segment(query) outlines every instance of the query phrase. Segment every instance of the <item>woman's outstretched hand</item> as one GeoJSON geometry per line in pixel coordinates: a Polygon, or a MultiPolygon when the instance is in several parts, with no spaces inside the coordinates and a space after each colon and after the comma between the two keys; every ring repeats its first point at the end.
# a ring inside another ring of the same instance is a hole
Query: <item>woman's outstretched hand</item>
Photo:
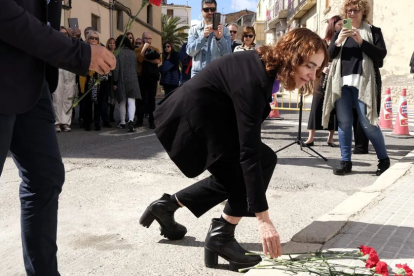
{"type": "Polygon", "coordinates": [[[260,213],[255,213],[258,220],[258,224],[259,230],[261,236],[263,247],[263,253],[266,255],[270,255],[271,258],[275,258],[280,257],[282,253],[280,239],[279,235],[272,222],[269,217],[268,210],[260,213]]]}

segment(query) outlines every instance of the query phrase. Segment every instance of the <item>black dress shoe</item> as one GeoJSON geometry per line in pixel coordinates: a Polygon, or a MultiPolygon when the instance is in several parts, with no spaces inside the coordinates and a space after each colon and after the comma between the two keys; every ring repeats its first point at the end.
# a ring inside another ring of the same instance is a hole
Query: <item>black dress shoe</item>
{"type": "Polygon", "coordinates": [[[314,146],[314,141],[311,141],[313,142],[307,143],[303,142],[303,146],[309,147],[314,146]]]}
{"type": "Polygon", "coordinates": [[[257,255],[246,255],[249,251],[243,249],[234,237],[234,234],[236,225],[231,225],[231,224],[222,222],[218,219],[213,219],[205,241],[205,266],[211,268],[218,264],[218,255],[229,262],[229,269],[232,271],[237,271],[240,269],[254,266],[262,261],[261,257],[257,255]]]}
{"type": "Polygon", "coordinates": [[[112,128],[112,125],[108,122],[110,121],[106,122],[103,123],[103,127],[108,128],[112,128]]]}
{"type": "Polygon", "coordinates": [[[84,127],[85,131],[91,131],[91,126],[89,125],[85,125],[84,127]]]}
{"type": "Polygon", "coordinates": [[[95,131],[100,131],[101,129],[100,125],[99,124],[95,124],[95,131]]]}
{"type": "Polygon", "coordinates": [[[389,157],[388,157],[384,159],[380,159],[378,162],[377,168],[376,175],[379,176],[384,172],[390,167],[390,161],[389,157]]]}
{"type": "Polygon", "coordinates": [[[341,161],[340,165],[335,168],[334,167],[333,173],[336,175],[345,175],[346,173],[350,173],[352,170],[352,162],[350,161],[341,161]]]}
{"type": "Polygon", "coordinates": [[[353,150],[353,154],[367,154],[369,153],[368,149],[364,150],[365,149],[356,148],[353,150]]]}
{"type": "Polygon", "coordinates": [[[161,235],[171,240],[178,240],[183,238],[187,232],[187,228],[180,224],[175,221],[174,216],[175,211],[179,208],[179,205],[174,203],[170,201],[170,195],[164,194],[161,198],[153,202],[149,205],[144,213],[141,217],[139,223],[144,226],[148,228],[152,223],[155,219],[160,225],[161,235]]]}
{"type": "Polygon", "coordinates": [[[156,127],[154,123],[149,123],[149,128],[151,129],[155,129],[156,127]]]}

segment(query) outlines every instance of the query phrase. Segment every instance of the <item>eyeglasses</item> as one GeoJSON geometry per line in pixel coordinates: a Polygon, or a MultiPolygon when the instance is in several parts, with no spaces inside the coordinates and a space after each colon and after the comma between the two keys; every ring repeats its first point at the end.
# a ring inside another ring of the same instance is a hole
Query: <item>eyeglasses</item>
{"type": "Polygon", "coordinates": [[[91,37],[93,36],[89,37],[89,40],[94,40],[99,41],[99,37],[91,37]]]}
{"type": "Polygon", "coordinates": [[[152,40],[152,38],[146,37],[142,38],[145,40],[152,40]]]}
{"type": "Polygon", "coordinates": [[[202,8],[202,9],[205,13],[212,12],[214,13],[216,10],[216,8],[215,7],[211,7],[209,8],[202,8]]]}
{"type": "Polygon", "coordinates": [[[230,33],[235,34],[238,32],[236,31],[230,30],[230,33]]]}
{"type": "Polygon", "coordinates": [[[348,9],[347,12],[349,14],[353,14],[351,13],[356,14],[360,12],[360,10],[358,9],[348,9]]]}
{"type": "Polygon", "coordinates": [[[249,34],[245,34],[244,37],[245,38],[249,37],[247,38],[252,38],[255,36],[250,34],[249,36],[249,34]]]}

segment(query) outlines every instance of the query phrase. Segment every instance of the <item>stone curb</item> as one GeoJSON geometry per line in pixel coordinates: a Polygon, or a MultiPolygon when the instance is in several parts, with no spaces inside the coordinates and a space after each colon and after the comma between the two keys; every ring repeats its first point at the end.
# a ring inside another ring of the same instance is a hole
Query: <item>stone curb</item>
{"type": "MultiPolygon", "coordinates": [[[[306,227],[292,237],[291,241],[282,246],[282,251],[284,254],[294,252],[299,253],[313,251],[321,249],[323,245],[333,238],[343,229],[350,219],[354,217],[376,202],[381,196],[382,192],[389,188],[408,172],[414,165],[414,150],[413,150],[391,167],[384,173],[371,185],[362,189],[352,195],[337,206],[331,211],[323,215],[306,227]]],[[[284,271],[278,271],[260,270],[249,270],[245,275],[250,276],[279,275],[285,275],[284,271]]]]}

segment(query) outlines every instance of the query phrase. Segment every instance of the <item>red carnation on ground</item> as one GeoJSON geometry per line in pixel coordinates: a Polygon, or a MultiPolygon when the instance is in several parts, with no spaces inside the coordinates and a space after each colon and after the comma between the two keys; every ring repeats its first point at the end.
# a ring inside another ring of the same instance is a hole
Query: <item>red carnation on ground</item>
{"type": "Polygon", "coordinates": [[[398,264],[395,266],[399,269],[395,274],[395,276],[413,276],[413,270],[406,264],[398,264]]]}
{"type": "Polygon", "coordinates": [[[378,262],[375,268],[376,274],[376,275],[389,276],[388,269],[388,267],[386,263],[381,261],[379,262],[378,262]]]}
{"type": "Polygon", "coordinates": [[[368,255],[372,252],[373,252],[377,253],[376,252],[374,249],[374,248],[362,245],[359,248],[361,253],[363,254],[361,255],[368,255]]]}
{"type": "Polygon", "coordinates": [[[151,5],[160,6],[162,1],[163,0],[149,0],[149,4],[151,5]]]}
{"type": "Polygon", "coordinates": [[[367,259],[365,267],[367,268],[371,268],[376,267],[376,265],[380,262],[377,254],[374,249],[369,255],[368,259],[367,259]]]}

